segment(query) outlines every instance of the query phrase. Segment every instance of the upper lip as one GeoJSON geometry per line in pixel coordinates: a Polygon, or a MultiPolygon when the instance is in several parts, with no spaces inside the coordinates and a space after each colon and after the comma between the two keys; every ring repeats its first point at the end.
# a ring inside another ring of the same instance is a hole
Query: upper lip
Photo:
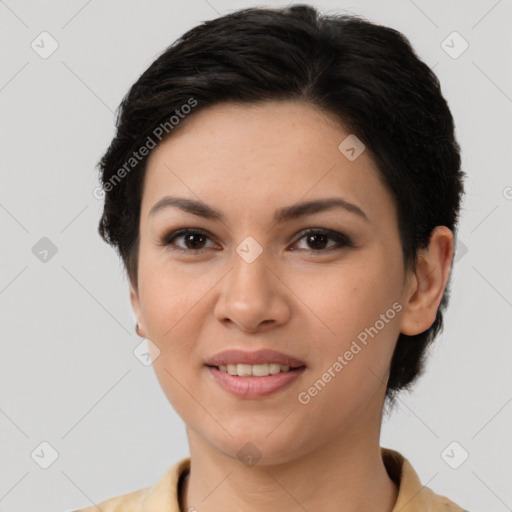
{"type": "Polygon", "coordinates": [[[304,362],[289,355],[270,349],[264,349],[252,352],[236,349],[230,349],[218,353],[207,360],[205,364],[208,366],[215,366],[231,364],[247,364],[254,365],[268,363],[275,363],[295,368],[305,366],[304,362]]]}

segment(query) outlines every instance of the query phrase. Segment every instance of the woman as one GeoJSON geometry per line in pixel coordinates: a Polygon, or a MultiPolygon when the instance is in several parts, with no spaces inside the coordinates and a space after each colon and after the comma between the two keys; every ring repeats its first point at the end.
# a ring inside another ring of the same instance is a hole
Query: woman
{"type": "Polygon", "coordinates": [[[176,462],[154,486],[98,503],[102,512],[123,510],[164,512],[233,510],[384,511],[462,511],[459,505],[423,486],[411,465],[399,452],[379,446],[382,410],[417,379],[423,369],[425,349],[441,328],[453,255],[463,176],[452,117],[434,73],[419,59],[402,33],[352,16],[324,16],[305,5],[281,9],[246,9],[215,19],[190,30],[168,49],[140,77],[121,103],[116,136],[100,163],[105,202],[99,233],[119,251],[129,277],[138,335],[147,339],[155,372],[167,398],[186,424],[191,457],[176,462]]]}

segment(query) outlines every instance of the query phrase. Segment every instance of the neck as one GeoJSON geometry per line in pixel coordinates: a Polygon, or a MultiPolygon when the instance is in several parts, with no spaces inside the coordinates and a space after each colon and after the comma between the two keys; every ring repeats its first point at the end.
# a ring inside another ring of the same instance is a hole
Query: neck
{"type": "Polygon", "coordinates": [[[249,466],[215,448],[194,431],[187,429],[191,455],[190,473],[183,482],[180,498],[180,505],[182,511],[197,510],[203,512],[216,512],[225,511],[226,507],[243,512],[263,512],[279,510],[299,511],[310,510],[321,510],[325,512],[392,512],[397,499],[398,489],[388,474],[382,459],[379,441],[380,431],[380,418],[377,431],[368,431],[368,417],[361,422],[355,422],[351,428],[340,430],[333,438],[317,447],[291,459],[265,465],[257,464],[249,466]]]}

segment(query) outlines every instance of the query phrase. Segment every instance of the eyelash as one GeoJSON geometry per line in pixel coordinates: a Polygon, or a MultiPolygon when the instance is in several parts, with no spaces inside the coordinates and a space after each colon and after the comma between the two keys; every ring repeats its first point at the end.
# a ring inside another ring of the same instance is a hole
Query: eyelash
{"type": "MultiPolygon", "coordinates": [[[[329,253],[333,251],[339,250],[345,247],[354,247],[352,241],[344,234],[329,230],[316,228],[317,229],[309,229],[300,233],[301,236],[297,239],[296,243],[308,236],[315,235],[324,235],[336,242],[338,246],[330,247],[326,249],[304,249],[307,251],[314,254],[325,253],[329,253]]],[[[193,253],[200,253],[203,251],[208,250],[208,248],[194,249],[187,249],[173,244],[173,240],[180,237],[192,234],[202,235],[210,239],[208,233],[200,229],[186,228],[174,231],[163,237],[158,245],[170,247],[171,245],[175,246],[170,249],[184,252],[193,253]]]]}

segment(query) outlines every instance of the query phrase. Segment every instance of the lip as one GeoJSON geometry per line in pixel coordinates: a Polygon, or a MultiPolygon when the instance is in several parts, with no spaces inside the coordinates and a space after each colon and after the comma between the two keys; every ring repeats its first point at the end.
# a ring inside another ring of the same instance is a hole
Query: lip
{"type": "Polygon", "coordinates": [[[288,386],[302,374],[305,370],[305,366],[289,371],[263,377],[242,377],[231,375],[212,366],[206,367],[217,383],[226,391],[237,397],[248,399],[262,398],[270,395],[288,386]]]}
{"type": "MultiPolygon", "coordinates": [[[[247,364],[254,365],[268,363],[276,363],[282,365],[290,366],[290,368],[298,368],[306,365],[303,361],[286,354],[270,349],[263,349],[255,351],[246,351],[238,349],[230,349],[218,353],[205,362],[206,366],[215,367],[227,364],[247,364]]],[[[258,377],[259,380],[266,377],[258,377]]]]}

